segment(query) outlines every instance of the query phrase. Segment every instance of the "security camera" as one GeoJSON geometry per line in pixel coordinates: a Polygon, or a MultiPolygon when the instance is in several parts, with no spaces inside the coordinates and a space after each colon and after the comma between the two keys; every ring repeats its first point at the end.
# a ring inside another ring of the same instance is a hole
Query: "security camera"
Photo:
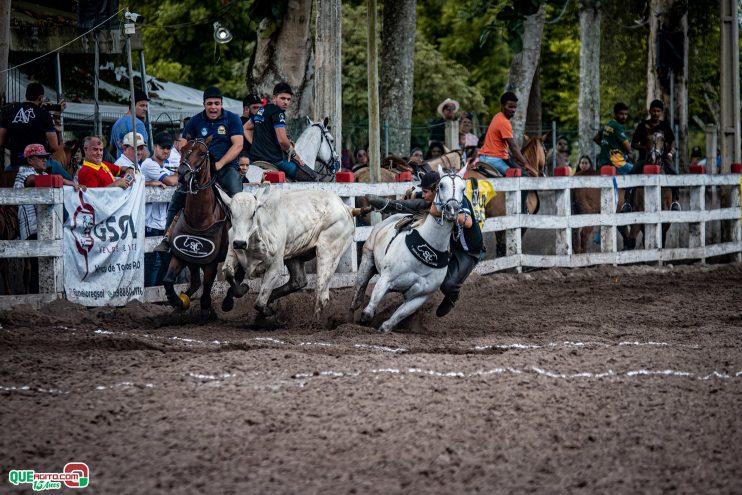
{"type": "Polygon", "coordinates": [[[125,19],[131,22],[135,23],[144,21],[144,17],[138,13],[134,13],[126,11],[125,14],[125,19]]]}

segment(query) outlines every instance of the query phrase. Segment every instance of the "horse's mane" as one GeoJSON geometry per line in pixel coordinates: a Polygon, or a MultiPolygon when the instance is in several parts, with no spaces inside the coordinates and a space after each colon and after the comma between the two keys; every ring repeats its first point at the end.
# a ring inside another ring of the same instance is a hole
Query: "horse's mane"
{"type": "Polygon", "coordinates": [[[543,146],[543,136],[536,136],[534,137],[527,137],[527,142],[522,146],[521,152],[528,163],[536,167],[535,171],[539,176],[545,165],[545,154],[543,146]]]}

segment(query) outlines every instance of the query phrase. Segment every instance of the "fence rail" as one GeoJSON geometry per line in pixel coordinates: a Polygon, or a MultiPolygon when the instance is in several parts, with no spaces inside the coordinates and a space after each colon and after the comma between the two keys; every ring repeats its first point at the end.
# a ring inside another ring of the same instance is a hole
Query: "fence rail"
{"type": "MultiPolygon", "coordinates": [[[[740,220],[740,174],[723,175],[691,175],[675,176],[655,175],[529,178],[511,178],[490,180],[498,194],[506,194],[506,216],[486,219],[484,232],[505,232],[506,256],[479,262],[475,272],[485,274],[508,269],[566,267],[584,267],[593,265],[675,261],[693,259],[704,260],[713,256],[730,255],[737,261],[742,261],[742,224],[740,220]],[[523,229],[556,229],[555,254],[531,254],[522,252],[523,229]],[[530,215],[521,213],[521,191],[554,191],[555,214],[530,215]],[[593,188],[601,190],[601,212],[597,214],[573,215],[571,209],[571,189],[593,188]],[[572,245],[572,231],[587,226],[600,226],[601,252],[575,254],[572,245]],[[644,187],[646,208],[644,212],[616,213],[618,188],[644,187]],[[645,224],[644,246],[633,251],[618,251],[617,226],[645,224]],[[680,187],[689,190],[689,207],[683,211],[661,211],[661,187],[680,187]],[[662,223],[689,225],[688,247],[661,248],[662,223]],[[706,244],[706,223],[715,221],[729,222],[730,241],[706,244]],[[730,207],[706,209],[706,188],[723,188],[729,199],[730,207]]],[[[39,257],[40,295],[0,296],[0,310],[22,303],[39,305],[64,296],[62,223],[63,189],[0,189],[0,205],[37,204],[38,240],[0,241],[0,258],[39,257]]],[[[358,184],[294,183],[272,185],[276,189],[325,190],[335,192],[348,204],[353,204],[356,197],[366,194],[385,196],[401,196],[411,183],[358,184]]],[[[332,281],[331,287],[347,287],[353,284],[358,263],[355,242],[345,254],[332,281]]],[[[147,188],[145,199],[148,203],[169,201],[174,189],[147,188]]],[[[145,288],[145,302],[165,301],[164,289],[160,287],[145,288]]],[[[357,227],[353,241],[361,242],[367,239],[372,227],[357,227]]],[[[145,240],[145,252],[151,253],[162,237],[152,237],[145,240]]],[[[225,291],[226,285],[222,282],[215,285],[217,295],[225,291]]],[[[245,191],[255,191],[259,186],[246,186],[245,191]]],[[[250,281],[251,290],[257,289],[257,281],[250,281]]]]}

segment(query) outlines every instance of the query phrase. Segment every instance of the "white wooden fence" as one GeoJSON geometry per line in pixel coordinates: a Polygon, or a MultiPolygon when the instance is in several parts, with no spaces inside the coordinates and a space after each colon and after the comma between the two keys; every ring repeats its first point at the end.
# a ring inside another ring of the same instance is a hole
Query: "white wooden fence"
{"type": "MultiPolygon", "coordinates": [[[[665,262],[688,259],[702,261],[713,256],[730,255],[737,261],[742,260],[742,224],[740,220],[740,174],[724,175],[689,175],[675,176],[655,175],[529,178],[505,178],[491,181],[497,193],[506,195],[506,216],[487,219],[484,232],[505,231],[506,256],[479,262],[476,271],[483,274],[514,268],[520,271],[524,267],[578,267],[603,264],[611,265],[644,262],[665,262]],[[557,231],[553,256],[523,253],[522,232],[526,229],[549,229],[557,231]],[[556,205],[555,214],[521,214],[521,194],[523,190],[554,191],[556,205]],[[601,190],[601,213],[588,215],[571,215],[571,191],[576,188],[596,188],[601,190]],[[646,212],[616,213],[616,188],[645,187],[646,212]],[[601,252],[573,254],[572,231],[585,226],[600,226],[601,252]],[[645,223],[644,248],[631,251],[618,251],[616,226],[645,223]],[[661,223],[688,223],[690,233],[687,247],[661,248],[661,223]],[[661,187],[678,186],[689,190],[690,203],[681,211],[660,211],[661,187]],[[713,221],[732,221],[731,240],[723,243],[706,244],[706,224],[713,221]],[[731,200],[731,207],[706,209],[706,187],[727,187],[731,200]]],[[[0,310],[23,302],[36,306],[64,296],[62,221],[63,189],[0,189],[0,205],[36,204],[38,217],[38,241],[0,241],[0,258],[39,257],[40,294],[32,295],[0,296],[0,310]]],[[[366,194],[387,195],[402,195],[411,183],[359,184],[331,183],[295,183],[275,185],[271,187],[290,189],[318,189],[336,192],[347,204],[353,204],[355,197],[366,194]]],[[[332,287],[345,287],[353,285],[358,260],[355,242],[344,256],[333,279],[332,287]]],[[[173,194],[173,189],[147,188],[146,202],[167,202],[173,194]]],[[[145,290],[145,301],[164,301],[163,287],[152,287],[145,290]]],[[[371,227],[358,227],[353,240],[360,242],[368,237],[371,227]]],[[[162,238],[154,237],[145,240],[145,251],[150,253],[162,238]]],[[[216,283],[216,292],[224,292],[225,283],[216,283]]],[[[249,191],[259,186],[244,186],[249,191]]],[[[253,280],[250,288],[257,288],[253,280]]]]}

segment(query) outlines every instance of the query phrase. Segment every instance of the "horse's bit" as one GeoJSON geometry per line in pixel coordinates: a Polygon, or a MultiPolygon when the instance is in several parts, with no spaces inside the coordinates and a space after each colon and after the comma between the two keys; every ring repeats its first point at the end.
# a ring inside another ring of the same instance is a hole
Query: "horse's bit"
{"type": "Polygon", "coordinates": [[[205,164],[210,165],[209,160],[209,152],[208,147],[205,141],[201,139],[194,139],[192,147],[183,157],[181,161],[181,166],[185,166],[188,170],[183,174],[185,183],[187,187],[187,192],[191,194],[196,194],[205,189],[212,187],[216,181],[216,174],[207,183],[203,184],[197,183],[198,175],[205,164]],[[199,161],[195,168],[192,168],[188,160],[195,148],[195,147],[200,145],[205,148],[205,154],[199,161]]]}

